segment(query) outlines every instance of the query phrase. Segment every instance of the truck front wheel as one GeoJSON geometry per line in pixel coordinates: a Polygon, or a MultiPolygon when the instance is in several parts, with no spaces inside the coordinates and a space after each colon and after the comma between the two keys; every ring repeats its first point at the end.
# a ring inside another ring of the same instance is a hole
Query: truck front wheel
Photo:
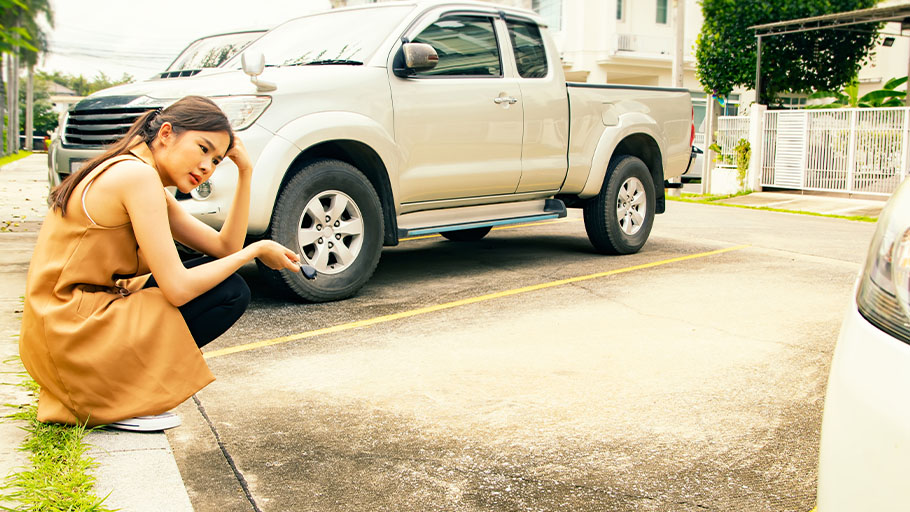
{"type": "Polygon", "coordinates": [[[343,299],[356,293],[372,275],[378,263],[383,239],[383,220],[379,198],[368,179],[356,168],[344,162],[325,159],[311,162],[299,171],[282,189],[275,207],[268,237],[298,253],[303,263],[313,266],[318,272],[316,280],[307,280],[301,273],[272,270],[256,260],[261,273],[268,283],[279,291],[309,302],[323,302],[343,299]]]}
{"type": "Polygon", "coordinates": [[[638,157],[626,155],[612,159],[600,192],[597,196],[586,204],[583,210],[586,231],[590,240],[598,252],[609,254],[630,254],[639,251],[647,240],[652,226],[655,213],[656,200],[653,180],[647,166],[638,157]]]}

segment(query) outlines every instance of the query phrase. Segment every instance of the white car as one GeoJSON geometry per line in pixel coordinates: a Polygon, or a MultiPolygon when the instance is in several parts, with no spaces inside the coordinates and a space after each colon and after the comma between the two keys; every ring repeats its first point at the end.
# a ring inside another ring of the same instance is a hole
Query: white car
{"type": "Polygon", "coordinates": [[[858,280],[853,303],[843,322],[830,373],[822,425],[818,482],[817,512],[876,510],[910,510],[910,484],[906,481],[910,471],[910,289],[910,181],[905,180],[881,214],[864,269],[858,280]]]}

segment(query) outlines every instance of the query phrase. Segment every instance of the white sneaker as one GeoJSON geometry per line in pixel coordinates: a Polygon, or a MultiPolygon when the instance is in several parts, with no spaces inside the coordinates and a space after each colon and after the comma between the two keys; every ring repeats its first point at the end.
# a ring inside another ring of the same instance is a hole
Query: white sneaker
{"type": "Polygon", "coordinates": [[[160,431],[176,427],[181,425],[181,419],[176,413],[169,411],[158,415],[148,416],[142,416],[126,419],[109,424],[108,427],[123,430],[143,432],[147,432],[160,431]]]}

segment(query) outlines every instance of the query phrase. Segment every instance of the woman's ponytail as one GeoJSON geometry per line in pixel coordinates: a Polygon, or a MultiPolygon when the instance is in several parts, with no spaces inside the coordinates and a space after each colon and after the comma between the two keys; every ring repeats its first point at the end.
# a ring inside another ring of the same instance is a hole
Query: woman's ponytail
{"type": "Polygon", "coordinates": [[[68,176],[49,193],[48,202],[52,209],[59,209],[62,215],[66,215],[66,206],[76,186],[93,170],[106,160],[124,154],[141,142],[151,145],[163,124],[168,121],[176,133],[186,130],[213,131],[226,131],[231,139],[229,147],[233,147],[233,132],[225,115],[210,99],[198,96],[187,96],[163,110],[153,109],[146,112],[134,121],[125,135],[102,154],[90,160],[78,171],[68,176]]]}

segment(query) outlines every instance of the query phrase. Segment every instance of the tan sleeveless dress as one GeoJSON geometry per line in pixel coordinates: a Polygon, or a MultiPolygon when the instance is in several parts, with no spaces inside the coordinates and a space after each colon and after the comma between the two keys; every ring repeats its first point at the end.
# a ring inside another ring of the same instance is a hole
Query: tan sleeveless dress
{"type": "Polygon", "coordinates": [[[95,426],[136,416],[158,414],[173,408],[214,380],[179,310],[168,302],[158,287],[142,289],[148,278],[148,270],[140,260],[137,242],[130,223],[110,228],[96,225],[84,210],[84,191],[96,177],[116,163],[132,158],[153,165],[149,149],[142,144],[134,150],[134,154],[115,157],[98,166],[74,190],[65,216],[52,209],[48,214],[40,231],[28,274],[20,342],[21,359],[28,372],[41,388],[37,416],[39,421],[95,426]]]}

